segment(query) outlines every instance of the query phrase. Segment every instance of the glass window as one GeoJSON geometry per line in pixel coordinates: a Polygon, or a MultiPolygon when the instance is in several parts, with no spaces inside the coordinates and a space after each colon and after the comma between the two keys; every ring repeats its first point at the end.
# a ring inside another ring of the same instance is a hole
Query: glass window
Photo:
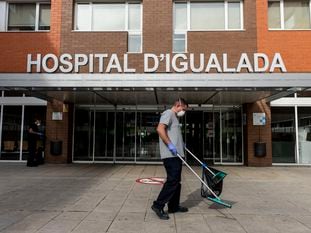
{"type": "Polygon", "coordinates": [[[21,127],[22,107],[20,106],[4,106],[3,114],[2,135],[1,149],[0,158],[2,160],[19,160],[20,158],[20,151],[21,131],[21,127]]]}
{"type": "Polygon", "coordinates": [[[81,31],[129,31],[128,40],[128,52],[141,52],[142,48],[142,29],[141,10],[142,6],[141,3],[107,3],[103,4],[95,3],[90,2],[89,4],[82,4],[78,3],[76,6],[76,18],[75,29],[81,31]]]}
{"type": "Polygon", "coordinates": [[[299,162],[302,164],[311,164],[311,108],[309,107],[298,107],[298,129],[299,149],[299,162]]]}
{"type": "Polygon", "coordinates": [[[141,28],[141,4],[129,4],[128,7],[128,21],[129,19],[128,28],[130,30],[140,30],[141,28]]]}
{"type": "Polygon", "coordinates": [[[173,40],[173,50],[175,53],[179,53],[179,52],[181,53],[186,52],[186,45],[185,45],[186,43],[185,34],[175,34],[173,40]]]}
{"type": "Polygon", "coordinates": [[[190,25],[192,30],[202,30],[221,29],[225,29],[225,16],[224,3],[222,2],[209,2],[207,3],[191,3],[191,21],[190,25]]]}
{"type": "Polygon", "coordinates": [[[120,31],[125,30],[125,5],[123,4],[93,4],[93,14],[92,16],[93,30],[97,31],[122,30],[120,31]]]}
{"type": "Polygon", "coordinates": [[[285,0],[284,3],[284,18],[285,28],[288,29],[309,29],[310,27],[310,17],[309,0],[301,0],[289,1],[285,0]]]}
{"type": "Polygon", "coordinates": [[[8,30],[35,30],[36,18],[36,4],[31,4],[25,3],[27,4],[9,4],[9,9],[8,26],[8,30]]]}
{"type": "Polygon", "coordinates": [[[39,21],[39,30],[49,30],[50,28],[50,5],[46,4],[41,4],[40,7],[40,11],[39,16],[40,14],[39,21]]]}
{"type": "Polygon", "coordinates": [[[228,5],[228,29],[240,29],[241,27],[241,19],[240,14],[241,16],[240,2],[229,2],[228,5]]]}
{"type": "Polygon", "coordinates": [[[174,9],[174,30],[187,30],[187,4],[185,3],[176,3],[174,9]]]}
{"type": "Polygon", "coordinates": [[[8,22],[8,30],[21,31],[49,30],[50,28],[50,8],[51,8],[50,4],[30,3],[9,3],[8,22]],[[39,9],[38,13],[37,15],[37,9],[39,9]]]}
{"type": "Polygon", "coordinates": [[[311,29],[310,14],[310,0],[271,0],[268,4],[268,25],[270,29],[311,29]]]}
{"type": "Polygon", "coordinates": [[[141,35],[130,35],[129,33],[128,40],[128,52],[141,52],[141,35]]]}
{"type": "Polygon", "coordinates": [[[271,107],[271,117],[272,123],[271,121],[272,139],[272,159],[273,163],[295,163],[295,148],[296,144],[295,125],[295,112],[293,107],[271,107]]]}
{"type": "Polygon", "coordinates": [[[77,7],[77,14],[76,19],[77,17],[76,23],[76,30],[82,30],[80,31],[90,30],[91,28],[91,23],[90,19],[91,17],[90,4],[78,4],[77,7]]]}
{"type": "Polygon", "coordinates": [[[280,2],[269,2],[268,5],[268,24],[269,28],[281,28],[281,23],[280,6],[280,2]]]}

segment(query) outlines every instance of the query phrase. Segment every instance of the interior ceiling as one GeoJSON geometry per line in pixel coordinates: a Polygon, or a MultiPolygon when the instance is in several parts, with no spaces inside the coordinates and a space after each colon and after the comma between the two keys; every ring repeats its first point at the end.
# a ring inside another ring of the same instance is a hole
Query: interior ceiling
{"type": "Polygon", "coordinates": [[[220,91],[210,90],[194,89],[190,90],[171,88],[161,89],[147,88],[143,90],[133,90],[129,89],[123,90],[71,90],[51,91],[39,90],[30,92],[34,96],[45,99],[55,99],[69,103],[85,105],[95,104],[100,105],[171,105],[174,100],[180,97],[186,99],[189,104],[195,104],[200,105],[204,104],[225,105],[239,105],[245,103],[251,103],[261,99],[270,97],[279,93],[281,91],[271,90],[227,90],[218,90],[220,91]]]}

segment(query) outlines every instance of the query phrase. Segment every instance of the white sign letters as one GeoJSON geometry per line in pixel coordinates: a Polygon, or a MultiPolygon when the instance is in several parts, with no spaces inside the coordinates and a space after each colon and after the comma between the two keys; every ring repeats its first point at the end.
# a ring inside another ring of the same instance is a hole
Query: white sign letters
{"type": "MultiPolygon", "coordinates": [[[[276,71],[287,72],[285,64],[280,53],[275,53],[271,61],[265,53],[254,53],[250,58],[250,55],[246,53],[242,53],[239,60],[235,65],[230,67],[229,64],[231,64],[229,55],[225,53],[220,56],[215,53],[208,54],[208,56],[202,53],[200,54],[162,54],[158,55],[150,53],[145,53],[143,60],[144,73],[154,73],[158,71],[159,67],[164,67],[167,73],[173,72],[180,73],[184,73],[190,71],[194,73],[207,73],[211,72],[226,73],[238,73],[243,72],[256,73],[269,72],[271,73],[276,71]]],[[[66,53],[59,56],[59,57],[54,54],[45,54],[47,55],[38,54],[34,55],[30,54],[27,55],[27,73],[35,72],[39,73],[40,72],[53,73],[59,71],[63,73],[78,73],[82,70],[91,73],[97,72],[102,73],[110,73],[114,72],[121,73],[135,73],[136,69],[133,67],[129,67],[129,61],[128,54],[124,54],[121,60],[117,54],[109,54],[105,53],[95,54],[70,54],[66,53]]]]}

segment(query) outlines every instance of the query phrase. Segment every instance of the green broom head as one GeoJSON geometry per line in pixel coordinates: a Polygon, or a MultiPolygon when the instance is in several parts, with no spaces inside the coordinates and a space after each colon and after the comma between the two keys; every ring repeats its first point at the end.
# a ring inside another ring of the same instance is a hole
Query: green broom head
{"type": "Polygon", "coordinates": [[[227,174],[224,172],[220,171],[216,173],[214,177],[213,175],[213,178],[212,178],[215,184],[216,184],[223,180],[227,174]]]}
{"type": "Polygon", "coordinates": [[[213,197],[208,197],[209,200],[213,202],[224,206],[228,208],[230,208],[233,206],[229,204],[224,202],[219,198],[213,197]]]}

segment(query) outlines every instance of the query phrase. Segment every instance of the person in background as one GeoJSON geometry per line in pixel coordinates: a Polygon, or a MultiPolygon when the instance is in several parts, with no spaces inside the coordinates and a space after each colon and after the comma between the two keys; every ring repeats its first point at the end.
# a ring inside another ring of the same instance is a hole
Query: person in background
{"type": "Polygon", "coordinates": [[[38,127],[39,125],[40,127],[41,122],[39,119],[35,118],[34,122],[29,126],[28,133],[28,148],[29,154],[27,160],[27,166],[31,167],[38,166],[38,165],[35,158],[36,158],[36,153],[37,141],[40,137],[42,134],[39,132],[38,127]]]}
{"type": "Polygon", "coordinates": [[[177,99],[172,108],[167,110],[162,113],[157,129],[159,136],[160,154],[167,174],[167,178],[165,183],[162,188],[156,201],[153,202],[152,209],[157,215],[160,219],[169,220],[169,213],[182,212],[187,212],[188,208],[180,206],[181,180],[182,163],[181,159],[177,156],[177,152],[180,156],[184,157],[184,145],[181,131],[178,118],[184,116],[188,106],[187,102],[182,98],[177,99]],[[168,213],[166,211],[165,213],[164,208],[166,203],[168,204],[168,213]]]}

